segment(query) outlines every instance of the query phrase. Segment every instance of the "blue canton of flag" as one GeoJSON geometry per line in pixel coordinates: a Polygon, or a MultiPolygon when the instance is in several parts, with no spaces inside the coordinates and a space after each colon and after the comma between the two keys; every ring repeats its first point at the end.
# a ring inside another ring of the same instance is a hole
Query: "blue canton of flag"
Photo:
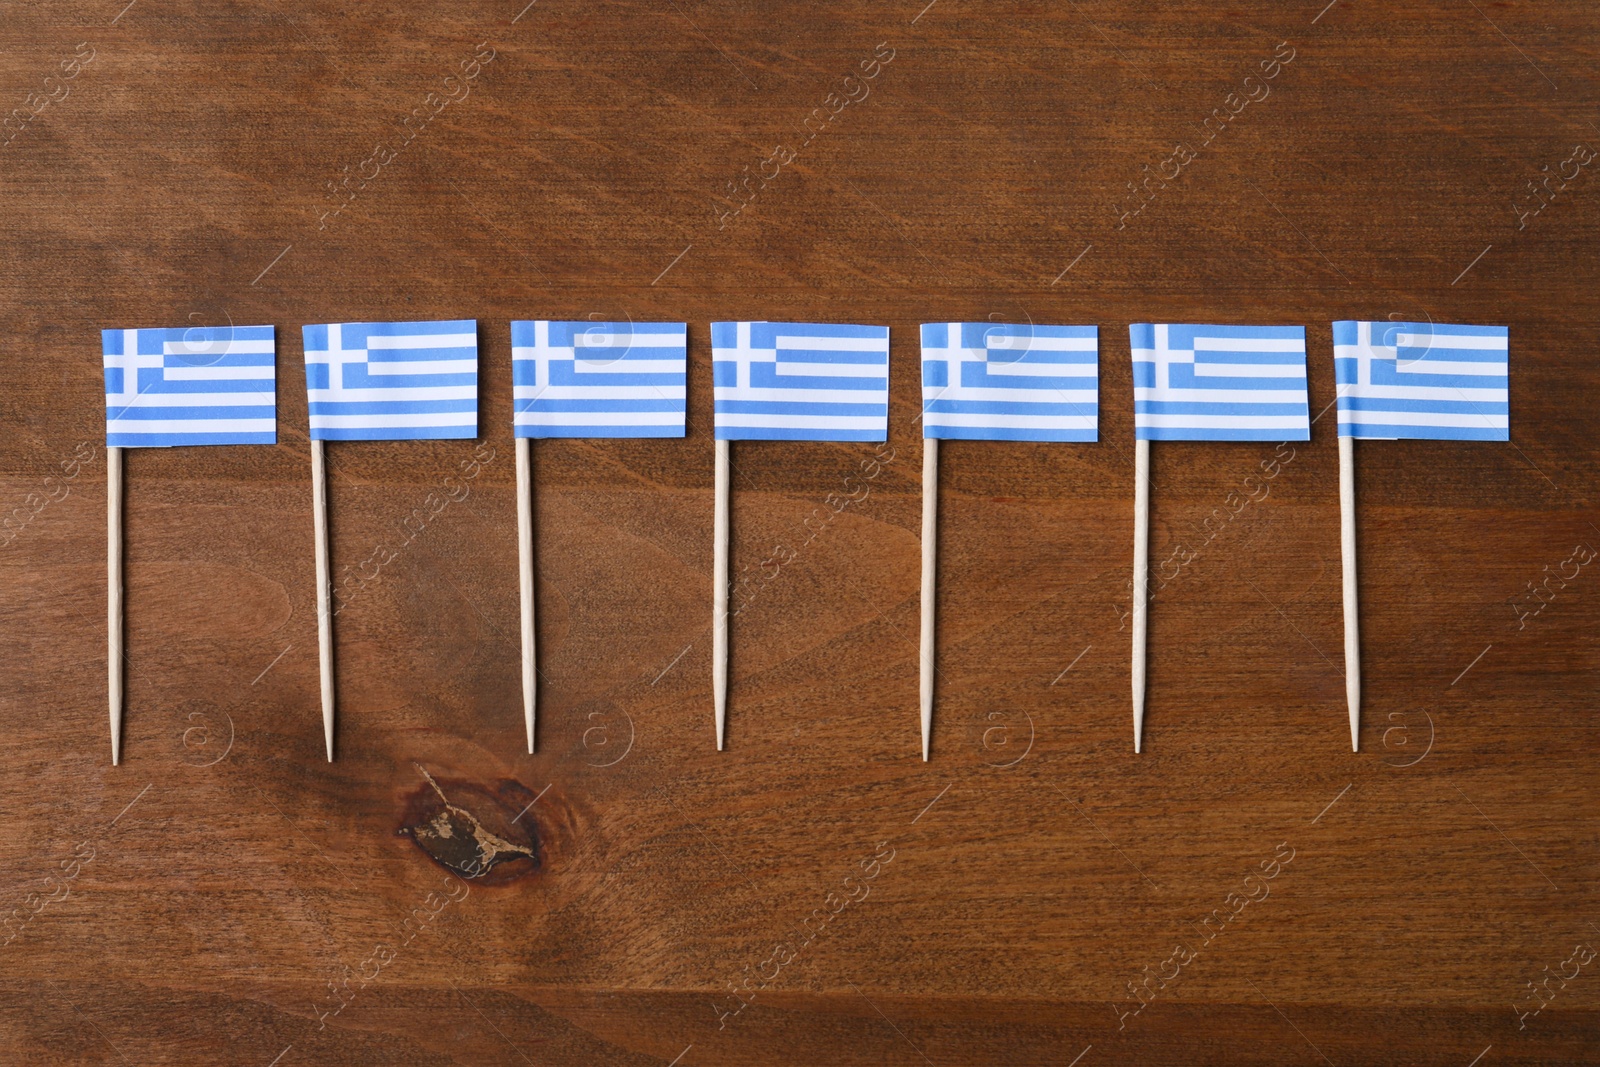
{"type": "Polygon", "coordinates": [[[1041,326],[967,322],[922,325],[923,434],[929,438],[1040,441],[1096,441],[1098,408],[1097,326],[1041,326]]]}
{"type": "Polygon", "coordinates": [[[835,441],[885,441],[887,434],[889,328],[876,326],[758,322],[718,322],[712,324],[715,436],[719,439],[789,439],[835,441]]]}
{"type": "Polygon", "coordinates": [[[1333,324],[1339,436],[1374,439],[1416,439],[1509,440],[1508,333],[1507,327],[1356,321],[1340,321],[1333,324]]]}
{"type": "Polygon", "coordinates": [[[274,444],[276,439],[274,328],[270,326],[102,330],[108,447],[160,447],[196,444],[274,444]]]}
{"type": "Polygon", "coordinates": [[[686,324],[680,323],[541,321],[512,321],[513,396],[515,436],[533,438],[570,437],[684,437],[686,432],[686,324]]]}
{"type": "Polygon", "coordinates": [[[1310,438],[1304,327],[1241,326],[1137,323],[1131,325],[1136,438],[1147,440],[1306,440],[1310,438]]]}
{"type": "Polygon", "coordinates": [[[477,422],[477,336],[475,319],[437,322],[327,324],[303,326],[311,438],[323,440],[378,440],[476,437],[477,422]]]}

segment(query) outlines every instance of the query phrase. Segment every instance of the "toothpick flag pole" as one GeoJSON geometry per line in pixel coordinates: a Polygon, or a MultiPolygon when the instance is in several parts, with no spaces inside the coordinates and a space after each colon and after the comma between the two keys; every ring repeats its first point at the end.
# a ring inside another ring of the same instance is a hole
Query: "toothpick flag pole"
{"type": "Polygon", "coordinates": [[[1135,753],[1141,752],[1145,704],[1148,602],[1148,536],[1150,441],[1139,438],[1135,448],[1135,483],[1132,618],[1132,702],[1135,753]]]}
{"type": "Polygon", "coordinates": [[[521,320],[511,322],[514,433],[516,442],[518,533],[524,711],[529,754],[535,752],[537,681],[532,443],[534,438],[649,438],[686,436],[687,330],[686,323],[657,323],[521,320]]]}
{"type": "Polygon", "coordinates": [[[324,440],[314,439],[310,442],[313,503],[315,570],[317,589],[317,620],[321,703],[327,760],[332,763],[334,757],[335,693],[333,655],[333,618],[331,608],[331,592],[324,440]]]}
{"type": "Polygon", "coordinates": [[[1133,602],[1133,703],[1136,753],[1141,750],[1145,698],[1148,595],[1149,442],[1155,440],[1248,441],[1308,440],[1311,433],[1306,382],[1305,332],[1302,326],[1252,326],[1136,323],[1130,325],[1136,428],[1135,548],[1133,602]]]}
{"type": "Polygon", "coordinates": [[[886,441],[887,434],[889,332],[887,327],[740,321],[712,323],[714,426],[716,439],[713,620],[713,686],[719,751],[723,746],[726,721],[726,694],[728,567],[729,454],[732,440],[886,441]]]}
{"type": "Polygon", "coordinates": [[[531,471],[531,440],[525,437],[517,437],[516,442],[519,580],[521,619],[522,681],[525,727],[529,755],[535,752],[536,670],[533,530],[531,471]]]}
{"type": "Polygon", "coordinates": [[[922,525],[920,671],[920,709],[922,756],[925,762],[929,760],[934,688],[937,525],[938,505],[938,437],[925,437],[923,442],[922,509],[922,525]]]}
{"type": "Polygon", "coordinates": [[[714,710],[717,751],[723,750],[725,741],[727,679],[729,551],[729,488],[730,440],[719,439],[715,441],[714,506],[712,662],[714,710]]]}
{"type": "Polygon", "coordinates": [[[107,466],[108,533],[108,690],[112,761],[114,766],[120,762],[120,745],[124,692],[123,547],[123,463],[121,447],[108,446],[106,450],[107,466]]]}
{"type": "Polygon", "coordinates": [[[1342,320],[1332,324],[1339,436],[1341,533],[1347,698],[1353,751],[1359,751],[1360,680],[1354,443],[1357,439],[1384,440],[1408,439],[1509,441],[1509,343],[1507,327],[1342,320]]]}
{"type": "Polygon", "coordinates": [[[335,686],[325,451],[326,441],[370,440],[471,439],[477,434],[477,326],[474,320],[336,323],[303,326],[311,452],[321,698],[327,760],[334,759],[335,686]]]}
{"type": "Polygon", "coordinates": [[[1359,751],[1360,704],[1361,683],[1355,499],[1354,437],[1339,436],[1339,459],[1344,638],[1347,703],[1353,753],[1359,751]]]}
{"type": "Polygon", "coordinates": [[[1092,442],[1098,439],[1098,327],[953,322],[923,324],[921,334],[924,455],[922,548],[921,717],[924,761],[929,759],[936,667],[935,636],[939,442],[944,439],[1044,442],[1092,442]]]}

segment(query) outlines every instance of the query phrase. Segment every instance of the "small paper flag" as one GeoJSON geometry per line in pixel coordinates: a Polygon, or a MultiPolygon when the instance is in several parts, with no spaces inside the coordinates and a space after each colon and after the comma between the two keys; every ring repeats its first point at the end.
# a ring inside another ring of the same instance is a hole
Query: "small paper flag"
{"type": "Polygon", "coordinates": [[[884,441],[887,437],[889,328],[879,326],[758,322],[717,322],[712,324],[715,435],[719,439],[789,439],[831,441],[884,441]]]}
{"type": "Polygon", "coordinates": [[[512,321],[513,393],[515,436],[533,438],[574,437],[683,437],[686,432],[686,325],[682,323],[539,321],[512,321]]]}
{"type": "Polygon", "coordinates": [[[1333,324],[1339,436],[1366,439],[1414,439],[1509,440],[1508,331],[1507,327],[1358,321],[1340,321],[1333,324]]]}
{"type": "Polygon", "coordinates": [[[1137,323],[1131,325],[1136,438],[1148,440],[1307,440],[1310,436],[1303,326],[1241,326],[1137,323]]]}
{"type": "Polygon", "coordinates": [[[311,437],[320,440],[379,440],[476,437],[477,427],[477,337],[475,320],[433,322],[328,324],[303,326],[311,437]]]}
{"type": "Polygon", "coordinates": [[[274,327],[270,326],[165,328],[102,331],[108,447],[162,447],[203,444],[275,444],[276,438],[274,327]]]}
{"type": "Polygon", "coordinates": [[[1096,441],[1098,409],[1097,327],[967,322],[922,325],[923,435],[928,438],[1039,441],[1096,441]]]}

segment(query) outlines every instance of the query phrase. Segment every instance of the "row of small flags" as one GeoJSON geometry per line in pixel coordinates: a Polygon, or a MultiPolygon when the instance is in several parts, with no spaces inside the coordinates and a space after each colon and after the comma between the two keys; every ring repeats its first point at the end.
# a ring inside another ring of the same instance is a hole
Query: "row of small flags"
{"type": "MultiPolygon", "coordinates": [[[[712,652],[717,748],[725,737],[729,452],[732,440],[884,441],[887,437],[889,330],[879,326],[742,321],[712,323],[716,490],[712,652]]],[[[923,325],[921,333],[924,460],[921,719],[924,760],[931,732],[939,439],[1086,442],[1098,440],[1098,327],[956,322],[923,325]]],[[[275,335],[270,325],[103,331],[108,454],[110,678],[113,763],[119,759],[122,700],[121,448],[204,444],[270,444],[276,442],[275,335]]],[[[1278,441],[1310,439],[1304,327],[1132,323],[1131,327],[1136,443],[1133,688],[1135,751],[1140,749],[1143,722],[1149,441],[1278,441]]],[[[535,743],[535,675],[529,439],[564,437],[683,437],[687,429],[687,325],[541,320],[512,322],[514,432],[517,440],[525,724],[531,753],[535,743]]],[[[1359,723],[1359,653],[1354,564],[1353,439],[1509,440],[1508,333],[1506,327],[1358,321],[1333,323],[1341,470],[1347,682],[1353,749],[1359,723]]],[[[314,487],[324,723],[328,758],[333,758],[333,676],[323,448],[326,441],[473,438],[479,431],[476,321],[312,324],[303,328],[314,487]]]]}
{"type": "MultiPolygon", "coordinates": [[[[948,439],[1095,441],[1098,419],[1097,327],[941,323],[922,326],[924,436],[948,439]]],[[[887,432],[888,336],[887,327],[755,322],[712,323],[717,438],[884,441],[887,432]]],[[[108,443],[118,447],[274,443],[276,425],[274,328],[254,326],[103,331],[108,443]]],[[[686,325],[530,321],[511,323],[515,434],[522,437],[672,437],[686,434],[686,325]]],[[[328,324],[303,327],[311,435],[322,440],[469,438],[477,436],[477,325],[466,321],[328,324]]],[[[1303,439],[1309,435],[1303,327],[1132,324],[1136,428],[1140,439],[1261,440],[1303,439]]],[[[1508,440],[1507,330],[1503,327],[1344,321],[1333,326],[1341,437],[1508,440]]]]}

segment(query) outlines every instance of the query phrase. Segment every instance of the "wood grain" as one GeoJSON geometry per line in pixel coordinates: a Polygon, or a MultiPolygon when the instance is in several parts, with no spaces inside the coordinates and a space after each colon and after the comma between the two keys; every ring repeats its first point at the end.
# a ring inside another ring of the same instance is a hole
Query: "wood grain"
{"type": "Polygon", "coordinates": [[[1600,962],[1577,967],[1574,946],[1600,946],[1600,801],[1593,772],[1600,566],[1566,562],[1600,545],[1596,494],[1597,195],[1591,166],[1518,228],[1526,187],[1599,138],[1593,4],[1565,2],[1039,4],[437,3],[391,6],[73,2],[9,7],[0,30],[0,97],[33,116],[0,152],[0,322],[0,500],[12,516],[1,547],[0,1062],[186,1064],[1568,1064],[1600,1062],[1600,962]],[[1343,317],[1508,324],[1512,339],[1513,444],[1371,443],[1358,448],[1365,691],[1363,753],[1348,753],[1342,682],[1336,452],[1331,415],[1297,446],[1161,444],[1153,468],[1151,662],[1144,755],[1131,754],[1127,617],[1133,463],[1127,322],[1145,320],[1305,323],[1314,413],[1332,402],[1330,321],[1343,317]],[[279,445],[127,456],[127,712],[123,767],[106,754],[100,327],[230,322],[279,328],[279,445]],[[481,320],[483,441],[330,446],[333,565],[352,569],[338,623],[339,761],[321,757],[301,323],[405,317],[481,320]],[[917,323],[989,318],[1101,325],[1102,440],[1087,446],[949,442],[941,457],[939,678],[932,763],[919,760],[917,323]],[[734,460],[729,751],[714,752],[709,673],[712,461],[708,322],[737,317],[884,323],[893,329],[889,446],[740,444],[734,460]],[[543,442],[535,450],[541,679],[538,755],[522,751],[508,321],[536,317],[688,321],[692,367],[686,441],[543,442]],[[495,57],[407,146],[402,122],[482,45],[495,57]],[[1194,156],[1134,214],[1134,192],[1182,143],[1194,156]],[[361,172],[369,184],[334,217],[324,187],[361,172]],[[1245,478],[1267,473],[1268,496],[1240,508],[1245,478]],[[1207,115],[1239,111],[1203,148],[1207,115]]]}

